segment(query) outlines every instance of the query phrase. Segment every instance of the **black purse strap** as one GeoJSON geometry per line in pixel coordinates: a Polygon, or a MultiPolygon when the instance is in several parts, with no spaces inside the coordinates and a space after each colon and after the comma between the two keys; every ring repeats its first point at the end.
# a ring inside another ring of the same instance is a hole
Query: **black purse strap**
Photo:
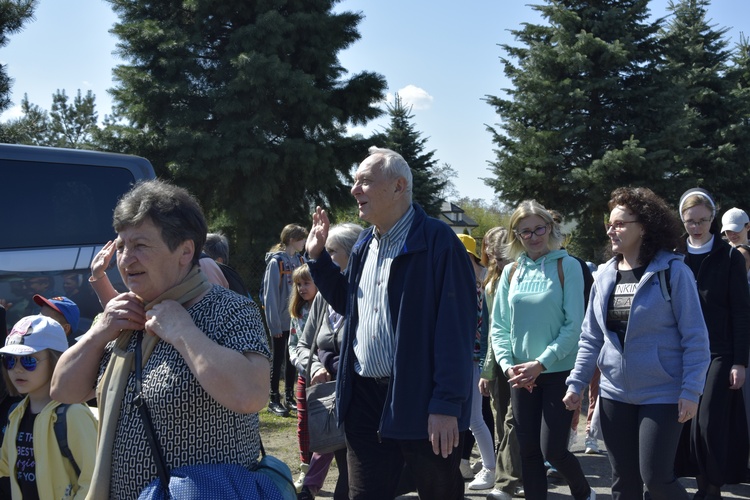
{"type": "Polygon", "coordinates": [[[142,393],[142,345],[143,331],[136,332],[135,361],[135,385],[136,393],[133,404],[139,411],[157,469],[161,484],[167,499],[170,499],[169,490],[169,485],[170,473],[163,456],[158,442],[150,415],[142,393]]]}
{"type": "MultiPolygon", "coordinates": [[[[136,336],[135,359],[135,383],[136,395],[133,401],[133,405],[138,408],[154,459],[164,492],[167,499],[171,498],[169,492],[169,487],[170,473],[163,456],[159,445],[148,409],[142,394],[142,345],[143,331],[137,331],[136,336]]],[[[266,453],[259,433],[258,436],[261,456],[265,457],[266,453]]]]}

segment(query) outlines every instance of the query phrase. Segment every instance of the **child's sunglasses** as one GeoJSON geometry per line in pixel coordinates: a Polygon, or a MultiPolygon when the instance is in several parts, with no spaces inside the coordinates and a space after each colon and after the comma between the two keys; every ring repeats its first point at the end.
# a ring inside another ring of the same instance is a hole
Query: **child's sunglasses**
{"type": "Polygon", "coordinates": [[[8,370],[12,370],[15,366],[18,360],[20,359],[21,366],[28,371],[34,371],[37,367],[39,361],[42,361],[47,358],[37,360],[37,359],[32,356],[28,355],[27,356],[23,356],[1,355],[3,366],[8,370]]]}

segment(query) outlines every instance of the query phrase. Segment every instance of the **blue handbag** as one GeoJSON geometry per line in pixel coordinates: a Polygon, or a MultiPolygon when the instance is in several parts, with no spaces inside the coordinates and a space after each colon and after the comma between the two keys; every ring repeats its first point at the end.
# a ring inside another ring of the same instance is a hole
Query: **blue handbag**
{"type": "Polygon", "coordinates": [[[211,498],[226,500],[296,500],[296,492],[289,467],[283,461],[266,454],[261,440],[260,445],[262,458],[255,470],[250,470],[239,464],[203,464],[184,466],[169,470],[166,464],[157,440],[148,409],[142,397],[142,375],[141,332],[137,332],[137,341],[135,351],[135,382],[136,396],[133,404],[138,408],[156,465],[159,476],[148,484],[139,496],[137,500],[203,500],[211,498]]]}

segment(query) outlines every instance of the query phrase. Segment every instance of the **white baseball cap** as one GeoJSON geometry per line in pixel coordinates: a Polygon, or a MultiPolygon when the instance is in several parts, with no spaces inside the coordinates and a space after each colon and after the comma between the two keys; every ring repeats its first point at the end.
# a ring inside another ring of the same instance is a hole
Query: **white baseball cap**
{"type": "Polygon", "coordinates": [[[16,323],[6,338],[5,346],[0,349],[0,353],[22,356],[30,355],[46,349],[51,349],[57,351],[66,351],[68,344],[64,329],[58,322],[48,317],[40,315],[26,316],[16,323]]]}
{"type": "Polygon", "coordinates": [[[730,208],[722,217],[722,225],[721,232],[730,231],[737,232],[741,232],[750,219],[744,210],[737,208],[730,208]]]}

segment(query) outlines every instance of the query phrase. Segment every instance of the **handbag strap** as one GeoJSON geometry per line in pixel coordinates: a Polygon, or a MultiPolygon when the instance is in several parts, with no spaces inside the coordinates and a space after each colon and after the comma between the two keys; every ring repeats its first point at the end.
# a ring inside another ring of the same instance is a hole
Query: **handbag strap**
{"type": "Polygon", "coordinates": [[[306,368],[306,386],[309,387],[312,375],[311,372],[312,362],[314,355],[317,350],[317,341],[318,335],[321,329],[326,316],[327,311],[327,307],[324,306],[320,315],[317,322],[315,332],[309,349],[310,351],[306,368]]]}
{"type": "MultiPolygon", "coordinates": [[[[143,332],[139,330],[136,334],[135,361],[135,385],[136,395],[132,403],[139,411],[157,469],[161,484],[165,494],[165,498],[170,499],[169,487],[170,473],[165,460],[162,454],[148,409],[142,394],[142,350],[141,348],[143,332]]],[[[258,436],[261,456],[265,458],[266,452],[260,434],[258,436]]]]}
{"type": "Polygon", "coordinates": [[[136,393],[133,404],[138,410],[142,420],[144,429],[148,440],[166,498],[170,498],[169,491],[169,483],[170,473],[160,449],[151,418],[142,393],[142,348],[143,330],[136,332],[135,361],[135,387],[136,393]]]}

